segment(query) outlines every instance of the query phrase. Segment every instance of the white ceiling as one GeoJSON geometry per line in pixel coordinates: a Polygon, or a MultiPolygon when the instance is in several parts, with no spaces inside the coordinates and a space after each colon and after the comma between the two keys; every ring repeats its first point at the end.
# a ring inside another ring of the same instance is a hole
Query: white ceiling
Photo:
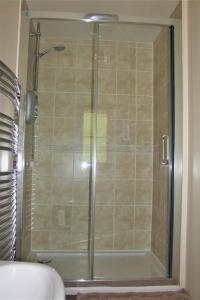
{"type": "Polygon", "coordinates": [[[72,0],[27,0],[28,5],[30,11],[34,11],[63,12],[78,14],[95,13],[109,13],[121,15],[126,16],[131,16],[155,18],[166,18],[170,16],[180,0],[72,0]]]}

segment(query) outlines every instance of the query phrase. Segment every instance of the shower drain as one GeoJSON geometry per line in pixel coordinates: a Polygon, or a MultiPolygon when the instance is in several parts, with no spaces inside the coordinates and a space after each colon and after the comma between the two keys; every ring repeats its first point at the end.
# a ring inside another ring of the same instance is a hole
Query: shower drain
{"type": "Polygon", "coordinates": [[[37,262],[43,264],[47,264],[51,263],[51,259],[45,258],[40,258],[42,259],[38,259],[37,262]]]}

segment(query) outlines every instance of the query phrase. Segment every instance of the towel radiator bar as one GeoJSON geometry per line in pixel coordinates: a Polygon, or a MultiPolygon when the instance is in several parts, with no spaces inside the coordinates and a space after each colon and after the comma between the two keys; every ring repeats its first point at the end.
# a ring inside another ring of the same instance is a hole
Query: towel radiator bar
{"type": "Polygon", "coordinates": [[[14,260],[16,251],[16,204],[17,206],[16,197],[17,173],[17,153],[18,131],[19,112],[20,92],[20,85],[14,73],[0,60],[0,260],[14,260]]]}

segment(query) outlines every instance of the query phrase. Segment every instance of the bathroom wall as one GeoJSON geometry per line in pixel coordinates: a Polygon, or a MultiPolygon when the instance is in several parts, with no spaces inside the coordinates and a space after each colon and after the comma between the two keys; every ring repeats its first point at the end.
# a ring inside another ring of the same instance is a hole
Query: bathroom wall
{"type": "MultiPolygon", "coordinates": [[[[99,121],[105,125],[99,129],[98,138],[96,202],[96,235],[95,246],[96,250],[122,250],[149,249],[151,244],[152,183],[153,105],[153,54],[152,43],[137,43],[133,41],[120,42],[120,40],[106,41],[102,38],[100,42],[99,65],[99,107],[98,115],[99,121]]],[[[34,175],[35,196],[32,205],[32,250],[76,250],[87,249],[89,185],[89,172],[87,164],[89,157],[86,127],[88,115],[91,111],[91,40],[72,39],[48,37],[43,36],[41,42],[41,50],[56,44],[65,44],[66,51],[58,53],[52,52],[40,59],[39,78],[39,100],[40,104],[39,115],[36,128],[36,145],[34,175]]]]}
{"type": "Polygon", "coordinates": [[[169,166],[161,165],[162,153],[162,135],[169,135],[169,69],[169,29],[164,27],[154,42],[153,46],[154,56],[153,64],[154,70],[154,85],[153,89],[154,95],[154,101],[153,116],[154,120],[153,129],[153,137],[154,135],[153,143],[154,147],[153,164],[153,198],[152,221],[152,236],[151,247],[153,252],[163,265],[167,267],[168,241],[168,196],[169,198],[168,188],[169,166]]]}
{"type": "Polygon", "coordinates": [[[1,60],[7,65],[8,65],[15,74],[18,75],[18,65],[19,43],[20,32],[21,12],[21,0],[12,0],[14,1],[1,0],[0,3],[0,38],[1,42],[0,53],[0,60],[1,60]]]}

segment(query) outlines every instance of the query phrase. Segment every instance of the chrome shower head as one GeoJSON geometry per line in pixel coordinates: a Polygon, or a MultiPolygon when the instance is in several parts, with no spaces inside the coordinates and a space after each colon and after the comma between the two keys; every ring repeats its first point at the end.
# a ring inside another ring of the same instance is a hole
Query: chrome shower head
{"type": "Polygon", "coordinates": [[[39,58],[43,57],[44,55],[52,51],[52,50],[59,51],[64,51],[65,50],[65,46],[61,45],[58,45],[54,46],[50,48],[46,49],[41,52],[38,53],[39,58]]]}
{"type": "Polygon", "coordinates": [[[55,51],[64,51],[65,50],[65,46],[61,45],[58,45],[53,47],[55,51]]]}

